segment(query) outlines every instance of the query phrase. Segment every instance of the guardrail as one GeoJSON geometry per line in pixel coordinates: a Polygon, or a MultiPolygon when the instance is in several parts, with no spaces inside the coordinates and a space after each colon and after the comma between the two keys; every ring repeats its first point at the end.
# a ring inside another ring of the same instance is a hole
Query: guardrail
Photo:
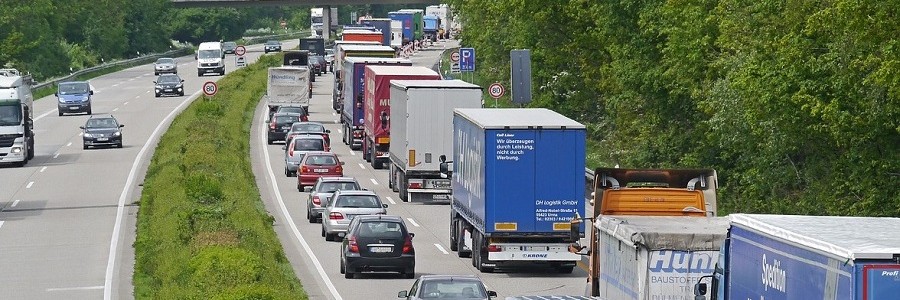
{"type": "Polygon", "coordinates": [[[165,57],[191,53],[191,48],[183,48],[179,49],[173,50],[166,52],[146,55],[135,58],[115,61],[79,70],[68,75],[51,79],[33,86],[33,89],[40,89],[46,87],[65,81],[70,80],[84,74],[118,66],[141,63],[149,60],[153,60],[161,57],[165,57]]]}

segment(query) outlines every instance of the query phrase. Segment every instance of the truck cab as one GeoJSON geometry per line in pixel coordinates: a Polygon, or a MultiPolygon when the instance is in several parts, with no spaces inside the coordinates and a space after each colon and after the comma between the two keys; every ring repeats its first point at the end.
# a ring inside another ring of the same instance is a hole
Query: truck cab
{"type": "Polygon", "coordinates": [[[202,42],[197,51],[197,66],[198,76],[203,76],[208,73],[216,73],[220,75],[225,75],[225,52],[221,42],[202,42]]]}

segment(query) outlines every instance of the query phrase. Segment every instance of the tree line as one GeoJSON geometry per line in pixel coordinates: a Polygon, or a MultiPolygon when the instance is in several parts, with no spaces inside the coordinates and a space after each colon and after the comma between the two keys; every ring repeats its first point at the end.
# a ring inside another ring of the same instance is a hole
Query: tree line
{"type": "Polygon", "coordinates": [[[531,106],[552,108],[588,125],[592,148],[588,151],[601,157],[604,165],[643,168],[717,168],[720,186],[719,202],[722,214],[733,212],[888,216],[900,216],[900,81],[899,7],[896,2],[871,0],[782,1],[696,0],[674,1],[630,0],[558,0],[536,1],[506,0],[448,0],[463,23],[462,44],[477,48],[480,77],[509,81],[509,50],[531,48],[534,94],[531,106]]]}

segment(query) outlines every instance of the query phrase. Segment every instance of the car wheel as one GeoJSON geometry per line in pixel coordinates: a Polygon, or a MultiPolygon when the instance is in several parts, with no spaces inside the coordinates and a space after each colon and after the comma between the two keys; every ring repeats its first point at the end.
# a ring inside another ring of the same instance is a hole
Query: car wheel
{"type": "Polygon", "coordinates": [[[121,142],[117,144],[117,148],[123,148],[123,143],[121,142]]]}
{"type": "Polygon", "coordinates": [[[343,259],[341,259],[340,264],[340,272],[341,274],[345,274],[346,270],[345,269],[345,264],[343,259]]]}
{"type": "Polygon", "coordinates": [[[323,224],[321,227],[321,235],[322,237],[326,237],[326,234],[325,229],[323,224]]]}
{"type": "Polygon", "coordinates": [[[335,241],[336,239],[336,235],[331,233],[326,233],[325,238],[326,241],[335,241]]]}
{"type": "Polygon", "coordinates": [[[346,279],[353,279],[354,277],[354,273],[349,272],[349,270],[345,270],[345,271],[344,275],[346,279]]]}
{"type": "Polygon", "coordinates": [[[154,75],[157,76],[160,74],[158,72],[154,72],[154,75]]]}
{"type": "Polygon", "coordinates": [[[63,112],[59,111],[58,114],[59,116],[63,116],[63,112]]]}
{"type": "Polygon", "coordinates": [[[415,277],[415,271],[413,270],[409,272],[405,272],[401,274],[407,279],[414,279],[415,277]]]}
{"type": "Polygon", "coordinates": [[[83,149],[86,150],[90,147],[86,145],[83,145],[83,149]]]}
{"type": "Polygon", "coordinates": [[[157,93],[156,95],[155,93],[155,97],[158,98],[161,96],[161,95],[157,93]]]}
{"type": "Polygon", "coordinates": [[[183,90],[181,93],[180,91],[180,96],[184,96],[185,94],[183,90]]]}
{"type": "Polygon", "coordinates": [[[287,167],[285,167],[284,172],[284,173],[286,177],[291,177],[290,173],[291,175],[291,173],[287,167]]]}
{"type": "Polygon", "coordinates": [[[202,71],[198,71],[198,77],[202,77],[204,74],[202,71]]]}
{"type": "Polygon", "coordinates": [[[86,114],[88,115],[92,115],[92,109],[89,107],[87,110],[86,114]]]}
{"type": "Polygon", "coordinates": [[[304,192],[304,186],[300,184],[299,185],[298,183],[297,188],[299,192],[304,192]]]}
{"type": "Polygon", "coordinates": [[[267,140],[268,145],[270,145],[274,144],[274,140],[270,139],[267,140]]]}

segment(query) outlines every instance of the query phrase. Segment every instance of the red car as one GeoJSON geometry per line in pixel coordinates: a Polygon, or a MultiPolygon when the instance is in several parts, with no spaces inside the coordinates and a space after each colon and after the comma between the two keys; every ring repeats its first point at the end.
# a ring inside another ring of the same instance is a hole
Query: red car
{"type": "Polygon", "coordinates": [[[306,186],[313,186],[320,177],[343,177],[343,163],[339,160],[337,155],[331,152],[310,152],[305,154],[297,170],[298,185],[297,185],[298,191],[303,192],[306,186]]]}

